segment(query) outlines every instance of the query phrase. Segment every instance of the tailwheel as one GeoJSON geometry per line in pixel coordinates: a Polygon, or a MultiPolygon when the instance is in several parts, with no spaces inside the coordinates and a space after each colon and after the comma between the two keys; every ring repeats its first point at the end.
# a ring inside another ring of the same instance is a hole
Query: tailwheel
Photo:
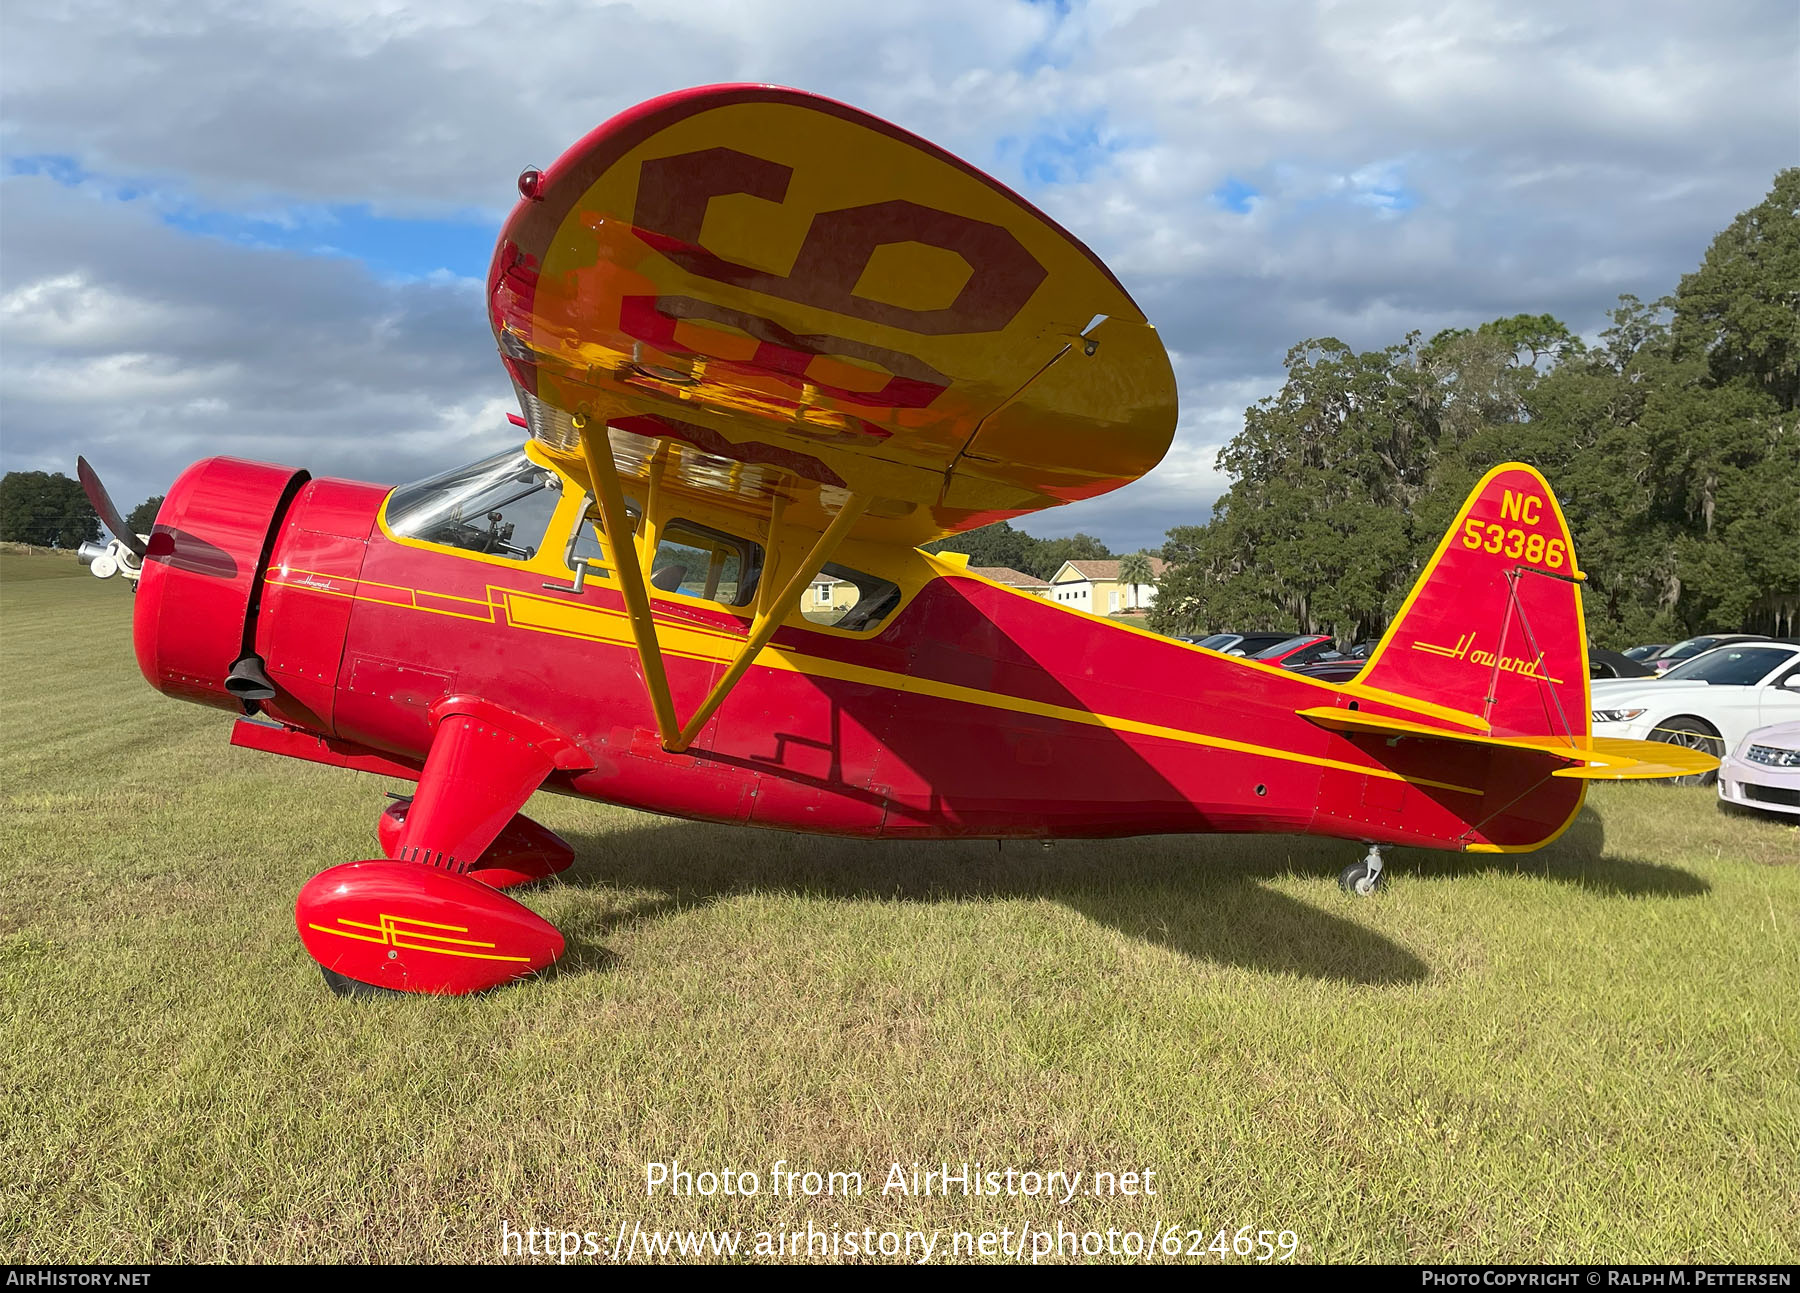
{"type": "Polygon", "coordinates": [[[1367,855],[1362,859],[1346,867],[1339,876],[1339,886],[1346,892],[1361,896],[1372,896],[1383,884],[1384,878],[1382,846],[1371,844],[1367,855]]]}
{"type": "Polygon", "coordinates": [[[479,992],[531,974],[555,962],[564,952],[564,939],[553,926],[515,900],[467,876],[420,863],[380,860],[347,863],[317,874],[302,889],[295,905],[296,924],[304,947],[324,971],[327,984],[342,995],[365,996],[388,992],[451,995],[479,992]]]}

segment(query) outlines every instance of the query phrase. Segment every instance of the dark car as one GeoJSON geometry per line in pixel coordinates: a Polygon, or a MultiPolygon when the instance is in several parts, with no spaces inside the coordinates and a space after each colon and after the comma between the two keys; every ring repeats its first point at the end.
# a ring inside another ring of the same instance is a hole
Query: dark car
{"type": "Polygon", "coordinates": [[[1672,645],[1646,662],[1659,674],[1663,673],[1704,652],[1719,646],[1748,641],[1767,641],[1766,635],[1757,634],[1712,634],[1694,637],[1672,645]]]}
{"type": "Polygon", "coordinates": [[[1597,647],[1589,647],[1589,669],[1591,678],[1648,678],[1657,676],[1656,671],[1649,666],[1624,654],[1597,647]]]}
{"type": "Polygon", "coordinates": [[[1336,683],[1347,682],[1358,676],[1368,662],[1364,659],[1341,656],[1295,667],[1292,673],[1325,682],[1336,683]]]}
{"type": "Polygon", "coordinates": [[[1671,644],[1645,644],[1628,648],[1620,653],[1635,661],[1647,661],[1653,658],[1658,654],[1668,649],[1671,644]]]}
{"type": "Polygon", "coordinates": [[[1337,655],[1334,640],[1328,635],[1307,634],[1290,637],[1254,654],[1252,658],[1264,663],[1276,663],[1288,668],[1317,662],[1329,656],[1337,655]]]}
{"type": "Polygon", "coordinates": [[[1285,633],[1256,633],[1242,634],[1220,633],[1196,640],[1196,645],[1225,654],[1239,656],[1248,656],[1289,639],[1293,635],[1285,633]]]}

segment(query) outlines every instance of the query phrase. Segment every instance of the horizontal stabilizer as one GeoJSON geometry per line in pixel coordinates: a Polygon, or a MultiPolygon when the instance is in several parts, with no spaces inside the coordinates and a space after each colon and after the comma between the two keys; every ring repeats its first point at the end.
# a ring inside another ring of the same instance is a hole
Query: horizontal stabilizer
{"type": "Polygon", "coordinates": [[[1297,711],[1300,716],[1330,730],[1385,736],[1434,739],[1495,747],[1530,750],[1569,762],[1570,766],[1556,770],[1552,776],[1583,779],[1666,779],[1711,771],[1719,765],[1717,759],[1700,751],[1659,742],[1600,737],[1501,737],[1434,727],[1404,719],[1322,706],[1297,711]]]}
{"type": "Polygon", "coordinates": [[[1626,779],[1663,779],[1706,773],[1719,767],[1718,759],[1702,751],[1662,742],[1600,737],[1588,739],[1589,750],[1599,761],[1591,759],[1586,766],[1564,768],[1555,772],[1554,776],[1567,778],[1619,780],[1626,779]]]}

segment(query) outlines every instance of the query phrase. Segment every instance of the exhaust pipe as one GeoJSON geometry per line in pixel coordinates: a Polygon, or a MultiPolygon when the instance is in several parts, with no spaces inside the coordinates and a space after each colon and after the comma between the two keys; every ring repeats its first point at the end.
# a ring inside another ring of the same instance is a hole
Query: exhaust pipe
{"type": "Polygon", "coordinates": [[[231,668],[224,682],[224,686],[227,692],[241,701],[265,701],[275,697],[276,690],[264,671],[263,662],[259,656],[252,654],[240,658],[231,668]]]}

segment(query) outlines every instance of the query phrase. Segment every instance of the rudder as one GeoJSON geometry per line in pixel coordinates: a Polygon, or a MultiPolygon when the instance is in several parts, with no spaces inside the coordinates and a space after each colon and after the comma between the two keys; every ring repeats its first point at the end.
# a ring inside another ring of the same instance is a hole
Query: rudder
{"type": "Polygon", "coordinates": [[[1537,470],[1519,462],[1496,466],[1476,485],[1355,684],[1455,712],[1496,735],[1585,739],[1590,732],[1587,645],[1579,588],[1581,579],[1567,523],[1549,485],[1537,470]]]}

